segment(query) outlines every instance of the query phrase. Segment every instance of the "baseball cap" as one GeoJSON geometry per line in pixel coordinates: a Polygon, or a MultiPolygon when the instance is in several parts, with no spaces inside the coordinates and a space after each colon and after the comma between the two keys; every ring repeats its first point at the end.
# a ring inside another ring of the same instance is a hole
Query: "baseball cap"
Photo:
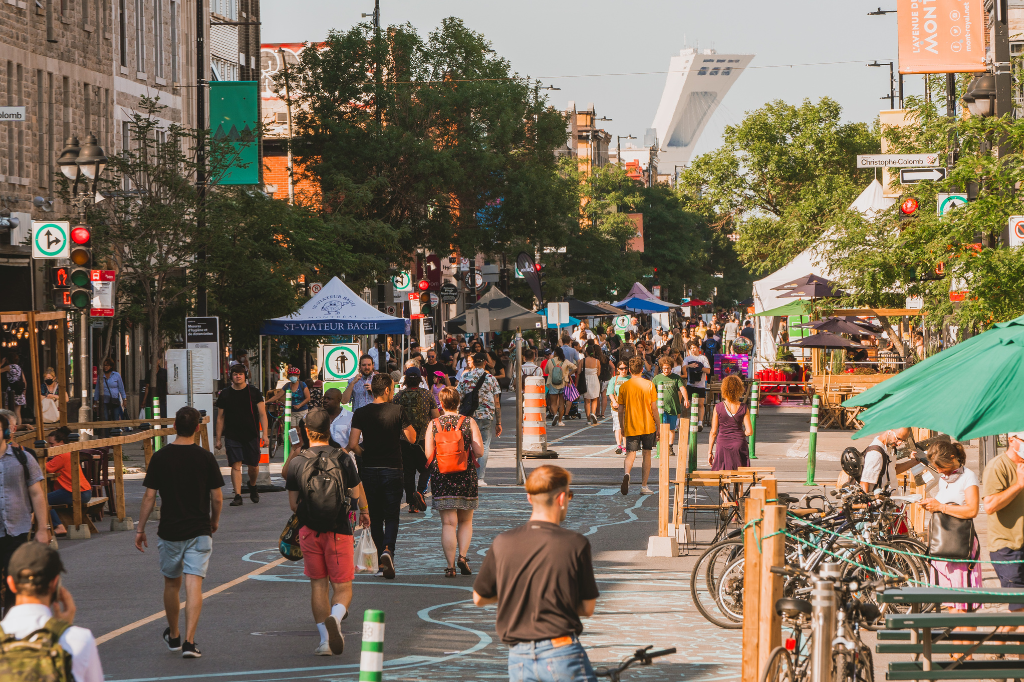
{"type": "Polygon", "coordinates": [[[488,357],[485,353],[479,352],[472,356],[475,363],[479,365],[485,363],[488,357]]]}
{"type": "Polygon", "coordinates": [[[56,550],[36,542],[26,542],[17,549],[12,556],[9,563],[8,574],[15,577],[15,583],[31,582],[37,585],[47,584],[65,570],[59,554],[56,550]]]}
{"type": "Polygon", "coordinates": [[[229,372],[230,374],[238,373],[242,373],[246,375],[247,371],[244,365],[240,363],[236,363],[231,365],[229,372]]]}
{"type": "Polygon", "coordinates": [[[420,369],[414,366],[415,367],[410,367],[405,370],[404,375],[407,377],[422,377],[422,373],[420,369]]]}
{"type": "Polygon", "coordinates": [[[332,420],[327,411],[321,408],[314,408],[308,412],[304,420],[307,429],[322,434],[329,434],[332,420]]]}

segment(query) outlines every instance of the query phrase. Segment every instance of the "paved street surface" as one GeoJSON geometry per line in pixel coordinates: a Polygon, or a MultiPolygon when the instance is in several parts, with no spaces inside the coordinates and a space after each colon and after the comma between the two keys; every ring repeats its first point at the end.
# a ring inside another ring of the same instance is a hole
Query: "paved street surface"
{"type": "MultiPolygon", "coordinates": [[[[403,513],[396,556],[397,580],[357,575],[351,616],[343,623],[347,651],[337,658],[312,656],[318,640],[309,605],[309,588],[300,563],[287,562],[276,549],[278,536],[289,514],[285,492],[263,494],[261,502],[236,508],[225,505],[204,590],[208,593],[196,638],[204,657],[188,661],[166,650],[160,636],[164,628],[154,520],[148,530],[154,544],[143,556],[132,547],[133,533],[110,533],[104,520],[100,536],[84,541],[61,541],[60,548],[69,572],[66,582],[78,605],[77,624],[90,628],[98,638],[107,680],[121,681],[178,680],[340,680],[357,678],[363,610],[380,608],[386,612],[385,678],[393,680],[506,680],[506,647],[495,638],[493,608],[478,609],[471,602],[472,577],[444,578],[438,515],[403,513]]],[[[598,583],[602,592],[594,617],[586,620],[582,640],[596,666],[619,660],[641,646],[676,647],[680,653],[626,675],[627,680],[738,680],[741,642],[739,630],[722,630],[705,621],[694,609],[689,592],[689,573],[696,555],[652,560],[645,556],[648,536],[656,533],[657,496],[639,494],[639,463],[634,469],[634,485],[626,498],[620,496],[621,457],[615,455],[609,419],[594,427],[579,419],[549,431],[549,443],[561,454],[556,463],[573,470],[575,493],[565,525],[587,535],[593,545],[598,583]]],[[[495,534],[525,522],[530,512],[522,489],[514,486],[514,430],[510,428],[496,441],[476,518],[470,563],[477,568],[495,534]]],[[[758,422],[760,463],[778,468],[784,489],[803,490],[809,408],[763,409],[758,422]]],[[[850,432],[833,432],[820,435],[818,481],[836,480],[838,454],[849,441],[850,432]]],[[[128,513],[137,520],[142,493],[141,476],[130,476],[126,485],[128,513]]],[[[706,468],[706,431],[700,435],[699,462],[706,468]]],[[[514,424],[514,404],[504,404],[504,424],[514,424]]],[[[141,466],[139,452],[126,466],[141,466]]],[[[657,459],[651,487],[657,488],[657,459]]],[[[527,469],[544,462],[528,459],[527,469]]]]}

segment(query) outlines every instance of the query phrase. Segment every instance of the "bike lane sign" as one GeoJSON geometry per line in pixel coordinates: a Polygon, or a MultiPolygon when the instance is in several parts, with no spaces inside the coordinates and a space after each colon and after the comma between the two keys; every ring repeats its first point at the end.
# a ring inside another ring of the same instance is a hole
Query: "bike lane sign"
{"type": "Polygon", "coordinates": [[[358,344],[339,344],[335,345],[321,345],[319,349],[319,362],[323,372],[323,378],[325,382],[345,382],[358,374],[358,359],[360,354],[358,344]]]}
{"type": "Polygon", "coordinates": [[[32,221],[32,258],[37,259],[47,259],[70,258],[70,246],[68,237],[69,231],[69,222],[32,221]]]}

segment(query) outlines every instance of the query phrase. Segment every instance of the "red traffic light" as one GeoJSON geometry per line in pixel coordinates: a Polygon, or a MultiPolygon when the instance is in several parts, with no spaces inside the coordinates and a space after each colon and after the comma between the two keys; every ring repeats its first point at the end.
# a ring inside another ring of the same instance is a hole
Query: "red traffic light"
{"type": "Polygon", "coordinates": [[[914,197],[906,197],[900,205],[900,210],[903,215],[909,216],[915,214],[919,207],[919,201],[914,197]]]}
{"type": "Polygon", "coordinates": [[[71,230],[70,236],[72,243],[79,245],[84,245],[88,244],[91,238],[91,233],[89,228],[85,226],[77,226],[71,230]]]}
{"type": "Polygon", "coordinates": [[[424,278],[417,283],[417,288],[421,291],[427,291],[430,287],[430,282],[424,278]]]}

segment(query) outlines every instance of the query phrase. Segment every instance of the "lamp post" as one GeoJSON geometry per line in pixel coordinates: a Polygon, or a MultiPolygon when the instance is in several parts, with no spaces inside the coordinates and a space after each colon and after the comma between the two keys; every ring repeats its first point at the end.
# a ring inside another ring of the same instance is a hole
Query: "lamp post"
{"type": "MultiPolygon", "coordinates": [[[[57,161],[57,165],[64,176],[72,182],[72,203],[78,210],[80,222],[86,223],[87,199],[95,196],[98,181],[106,167],[108,160],[103,150],[97,143],[95,136],[90,133],[85,139],[85,144],[80,147],[77,136],[70,136],[57,161]],[[91,181],[91,191],[79,195],[78,188],[81,176],[84,176],[87,182],[91,181]]],[[[91,421],[91,411],[89,397],[89,384],[88,321],[86,311],[82,308],[79,319],[79,346],[78,350],[79,362],[79,392],[81,399],[78,419],[81,424],[91,421]]]]}
{"type": "MultiPolygon", "coordinates": [[[[880,67],[888,65],[890,72],[890,94],[879,99],[890,99],[890,109],[895,109],[895,103],[896,95],[894,87],[895,76],[894,71],[894,62],[879,62],[876,60],[872,63],[866,65],[869,67],[880,67]]],[[[901,86],[900,100],[902,105],[902,88],[901,86]]]]}
{"type": "MultiPolygon", "coordinates": [[[[903,74],[898,72],[898,92],[899,108],[904,109],[904,91],[903,74]]],[[[868,16],[884,16],[888,14],[897,14],[897,10],[884,10],[879,7],[875,10],[867,13],[868,16]]],[[[926,99],[927,97],[927,75],[925,76],[926,88],[926,99]]]]}
{"type": "Polygon", "coordinates": [[[621,157],[621,139],[637,139],[636,137],[631,135],[623,136],[617,136],[617,160],[620,166],[624,167],[621,157]]]}

